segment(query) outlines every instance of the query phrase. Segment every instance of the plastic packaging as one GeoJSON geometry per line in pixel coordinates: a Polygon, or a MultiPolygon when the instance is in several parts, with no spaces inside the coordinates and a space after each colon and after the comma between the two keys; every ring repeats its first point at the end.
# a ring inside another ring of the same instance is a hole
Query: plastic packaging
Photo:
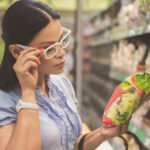
{"type": "Polygon", "coordinates": [[[118,125],[122,124],[127,121],[138,108],[145,98],[150,92],[150,74],[145,72],[141,72],[133,75],[128,78],[117,87],[113,93],[105,109],[103,118],[102,119],[103,123],[105,124],[118,125]]]}

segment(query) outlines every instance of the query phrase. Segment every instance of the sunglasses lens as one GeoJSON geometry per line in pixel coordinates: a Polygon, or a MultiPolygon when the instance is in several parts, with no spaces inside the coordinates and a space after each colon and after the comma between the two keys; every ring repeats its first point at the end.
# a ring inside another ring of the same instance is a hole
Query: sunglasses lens
{"type": "Polygon", "coordinates": [[[59,46],[56,46],[58,45],[54,46],[50,48],[46,51],[46,54],[48,58],[55,56],[57,52],[57,47],[59,46]]]}
{"type": "Polygon", "coordinates": [[[45,54],[46,52],[46,55],[47,59],[51,59],[52,58],[56,55],[59,50],[59,48],[60,46],[65,49],[69,44],[71,36],[71,33],[68,33],[68,30],[66,30],[63,32],[63,36],[61,40],[60,39],[61,43],[60,45],[59,43],[53,46],[46,50],[45,54]]]}
{"type": "Polygon", "coordinates": [[[71,34],[70,34],[65,37],[66,34],[63,36],[66,38],[63,39],[62,43],[62,47],[65,48],[68,46],[70,40],[71,34]]]}

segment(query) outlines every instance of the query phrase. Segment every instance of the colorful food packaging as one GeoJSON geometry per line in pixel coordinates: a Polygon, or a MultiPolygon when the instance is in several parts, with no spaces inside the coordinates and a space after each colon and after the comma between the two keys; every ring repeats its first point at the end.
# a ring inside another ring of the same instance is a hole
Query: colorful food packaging
{"type": "Polygon", "coordinates": [[[145,72],[141,72],[133,75],[128,78],[118,86],[117,87],[113,93],[105,109],[103,119],[102,117],[102,122],[105,124],[118,125],[122,124],[127,121],[138,108],[145,98],[149,95],[150,91],[150,74],[145,72]]]}

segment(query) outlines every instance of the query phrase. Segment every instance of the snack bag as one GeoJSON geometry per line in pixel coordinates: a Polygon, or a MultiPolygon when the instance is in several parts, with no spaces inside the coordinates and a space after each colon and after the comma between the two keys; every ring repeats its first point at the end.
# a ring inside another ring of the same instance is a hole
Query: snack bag
{"type": "Polygon", "coordinates": [[[128,78],[117,87],[113,93],[105,109],[103,118],[102,119],[103,123],[105,124],[118,125],[122,124],[128,120],[137,109],[143,101],[145,98],[150,92],[150,74],[145,72],[141,72],[131,76],[128,78]]]}

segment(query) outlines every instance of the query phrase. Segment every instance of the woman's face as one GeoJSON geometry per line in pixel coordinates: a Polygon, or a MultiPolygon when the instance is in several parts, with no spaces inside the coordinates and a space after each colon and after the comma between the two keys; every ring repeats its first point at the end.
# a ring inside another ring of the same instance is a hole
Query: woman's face
{"type": "MultiPolygon", "coordinates": [[[[38,48],[44,48],[44,49],[57,42],[59,42],[62,37],[62,28],[59,20],[53,20],[51,19],[50,23],[38,33],[29,45],[30,46],[36,46],[38,48]]],[[[64,71],[65,59],[65,50],[60,47],[58,53],[57,52],[56,56],[49,60],[46,60],[44,56],[44,53],[42,53],[39,57],[42,63],[43,64],[40,64],[38,68],[40,73],[49,74],[58,74],[63,72],[64,71]]]]}

